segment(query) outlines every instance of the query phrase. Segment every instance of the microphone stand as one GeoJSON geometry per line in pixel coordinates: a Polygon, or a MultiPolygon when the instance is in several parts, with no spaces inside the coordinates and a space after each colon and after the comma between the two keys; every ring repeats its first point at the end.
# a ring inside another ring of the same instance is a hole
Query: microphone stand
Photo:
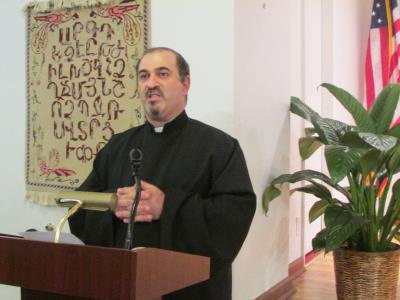
{"type": "Polygon", "coordinates": [[[126,235],[124,248],[130,250],[132,247],[132,235],[134,226],[135,218],[138,206],[140,200],[141,188],[140,180],[141,182],[140,174],[141,164],[143,155],[141,150],[133,148],[129,153],[131,163],[132,167],[132,178],[134,182],[135,190],[136,190],[134,200],[133,200],[130,212],[128,225],[126,235]]]}

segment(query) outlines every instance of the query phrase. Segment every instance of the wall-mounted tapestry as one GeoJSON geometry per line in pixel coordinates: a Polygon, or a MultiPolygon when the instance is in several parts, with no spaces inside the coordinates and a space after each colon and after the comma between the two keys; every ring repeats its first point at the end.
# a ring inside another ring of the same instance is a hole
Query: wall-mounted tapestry
{"type": "Polygon", "coordinates": [[[137,93],[135,67],[138,60],[148,46],[149,35],[148,0],[124,1],[86,0],[56,0],[48,2],[31,4],[27,9],[27,101],[26,168],[27,200],[51,205],[54,196],[53,192],[62,189],[76,189],[90,172],[94,158],[98,152],[114,134],[144,122],[142,108],[137,93]]]}

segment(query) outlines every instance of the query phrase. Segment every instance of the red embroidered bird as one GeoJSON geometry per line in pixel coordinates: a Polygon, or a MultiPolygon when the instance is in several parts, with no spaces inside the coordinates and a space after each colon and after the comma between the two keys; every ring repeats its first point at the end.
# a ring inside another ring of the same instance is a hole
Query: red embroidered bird
{"type": "Polygon", "coordinates": [[[115,21],[119,24],[123,23],[123,33],[125,42],[129,45],[134,45],[140,40],[141,34],[141,28],[136,16],[128,12],[135,11],[141,6],[137,4],[132,4],[130,5],[122,5],[110,6],[103,8],[99,8],[92,11],[91,16],[99,16],[105,18],[110,18],[115,21]]]}
{"type": "Polygon", "coordinates": [[[62,13],[55,13],[46,15],[41,16],[37,16],[33,18],[37,21],[40,21],[48,23],[48,25],[56,25],[61,23],[64,21],[65,15],[62,13]]]}
{"type": "Polygon", "coordinates": [[[52,168],[46,165],[47,164],[43,161],[42,160],[39,164],[39,168],[41,172],[40,176],[46,175],[47,176],[51,176],[49,175],[54,174],[58,176],[66,177],[71,176],[76,174],[77,173],[73,170],[64,168],[52,168]]]}
{"type": "Polygon", "coordinates": [[[122,5],[116,6],[112,6],[106,7],[103,15],[101,16],[105,17],[109,17],[120,22],[123,20],[123,15],[128,12],[134,10],[135,10],[140,6],[137,4],[131,4],[133,5],[129,5],[123,6],[122,5]]]}
{"type": "Polygon", "coordinates": [[[53,31],[55,27],[62,23],[69,21],[70,19],[74,19],[79,18],[78,13],[72,14],[67,12],[66,14],[60,13],[56,13],[44,15],[36,16],[33,18],[37,21],[40,22],[36,31],[32,37],[32,48],[35,53],[39,54],[43,52],[47,45],[48,39],[48,31],[49,29],[53,31]]]}

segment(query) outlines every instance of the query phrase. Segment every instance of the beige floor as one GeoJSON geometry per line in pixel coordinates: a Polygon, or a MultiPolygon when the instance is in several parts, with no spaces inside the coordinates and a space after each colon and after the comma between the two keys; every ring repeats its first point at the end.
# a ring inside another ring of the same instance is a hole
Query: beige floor
{"type": "Polygon", "coordinates": [[[294,285],[297,291],[289,300],[330,300],[336,299],[335,285],[335,281],[333,267],[333,261],[331,253],[325,256],[322,254],[315,258],[311,263],[306,266],[307,271],[304,273],[294,281],[294,285]]]}
{"type": "MultiPolygon", "coordinates": [[[[293,300],[336,300],[335,283],[332,253],[325,256],[322,254],[317,257],[309,264],[306,267],[306,272],[304,273],[294,281],[294,285],[297,291],[293,296],[288,299],[293,300]]],[[[398,295],[397,299],[400,299],[400,283],[398,286],[398,295]]]]}

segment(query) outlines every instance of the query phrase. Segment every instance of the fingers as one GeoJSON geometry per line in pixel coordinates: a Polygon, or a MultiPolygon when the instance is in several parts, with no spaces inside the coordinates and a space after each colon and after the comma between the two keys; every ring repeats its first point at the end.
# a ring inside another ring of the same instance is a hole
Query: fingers
{"type": "Polygon", "coordinates": [[[118,188],[117,191],[116,195],[123,198],[126,197],[133,197],[135,192],[135,188],[133,186],[131,187],[126,187],[118,188]]]}
{"type": "Polygon", "coordinates": [[[135,222],[150,222],[154,219],[153,218],[151,214],[148,214],[144,215],[137,215],[135,218],[135,222]]]}
{"type": "MultiPolygon", "coordinates": [[[[131,201],[133,200],[135,196],[136,190],[134,187],[125,187],[123,188],[118,188],[116,194],[118,198],[118,202],[122,202],[131,201]]],[[[141,199],[147,200],[150,198],[151,194],[149,191],[142,190],[140,196],[141,199]]]]}
{"type": "MultiPolygon", "coordinates": [[[[135,222],[152,222],[152,215],[142,215],[140,216],[136,216],[135,218],[135,222]]],[[[128,222],[129,224],[129,218],[125,218],[121,220],[123,221],[123,222],[127,224],[128,222]]]]}
{"type": "Polygon", "coordinates": [[[123,187],[117,189],[117,201],[115,209],[114,207],[114,212],[116,216],[120,219],[124,220],[125,219],[129,220],[130,209],[132,205],[133,199],[134,188],[132,187],[123,187]]]}
{"type": "Polygon", "coordinates": [[[130,216],[131,206],[127,206],[129,207],[124,207],[116,208],[115,211],[115,215],[120,219],[129,219],[130,216]]]}
{"type": "MultiPolygon", "coordinates": [[[[150,222],[154,219],[151,212],[151,208],[148,201],[144,200],[141,200],[137,208],[135,220],[137,222],[150,222]]],[[[129,223],[130,212],[132,208],[131,206],[132,204],[132,200],[130,203],[131,205],[126,207],[124,206],[119,208],[115,210],[115,214],[118,218],[123,220],[125,223],[129,223]]]]}
{"type": "Polygon", "coordinates": [[[139,203],[139,204],[135,218],[135,222],[151,222],[153,219],[151,208],[149,201],[143,200],[141,199],[139,203]]]}
{"type": "MultiPolygon", "coordinates": [[[[138,216],[138,214],[135,218],[135,222],[151,222],[152,220],[152,215],[144,215],[138,216]]],[[[129,224],[129,218],[125,218],[121,220],[123,221],[123,222],[127,224],[128,222],[129,224]]]]}
{"type": "Polygon", "coordinates": [[[118,199],[116,207],[114,208],[114,212],[117,217],[121,219],[128,217],[131,209],[132,204],[132,200],[128,199],[118,199]]]}
{"type": "Polygon", "coordinates": [[[151,208],[148,202],[148,201],[141,200],[139,203],[139,205],[136,214],[137,217],[150,215],[151,217],[151,208]]]}
{"type": "MultiPolygon", "coordinates": [[[[160,189],[153,185],[144,181],[141,181],[142,190],[140,195],[140,199],[135,218],[135,222],[150,222],[154,220],[158,220],[162,211],[164,199],[164,193],[160,189]]],[[[114,210],[116,216],[120,219],[127,223],[129,222],[130,211],[136,191],[135,187],[125,187],[117,189],[117,198],[118,196],[117,204],[114,210]]]]}
{"type": "Polygon", "coordinates": [[[149,183],[143,180],[141,180],[141,185],[142,189],[147,189],[152,186],[154,186],[149,183]]]}

